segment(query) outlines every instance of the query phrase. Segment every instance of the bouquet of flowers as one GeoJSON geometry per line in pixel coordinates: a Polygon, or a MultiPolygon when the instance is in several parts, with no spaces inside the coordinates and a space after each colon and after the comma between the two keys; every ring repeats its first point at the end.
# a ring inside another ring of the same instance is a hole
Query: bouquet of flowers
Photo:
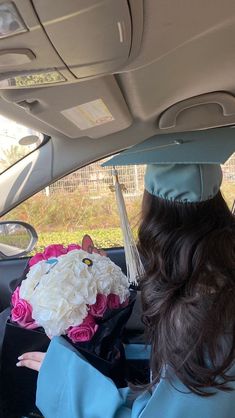
{"type": "Polygon", "coordinates": [[[131,313],[135,300],[136,293],[130,289],[128,278],[123,274],[122,270],[109,259],[103,251],[95,248],[90,237],[85,235],[81,246],[73,243],[67,247],[60,245],[50,245],[42,252],[31,258],[21,283],[15,290],[12,296],[11,313],[10,318],[6,326],[3,348],[3,357],[2,380],[4,384],[1,389],[6,405],[6,417],[12,412],[23,415],[32,410],[35,401],[36,383],[36,376],[32,370],[16,368],[17,357],[27,351],[45,351],[50,343],[49,337],[62,336],[75,346],[90,363],[104,374],[111,377],[118,387],[125,385],[124,366],[125,357],[122,342],[122,332],[131,313]]]}
{"type": "Polygon", "coordinates": [[[11,319],[23,328],[32,329],[42,327],[47,335],[51,338],[55,336],[65,335],[74,343],[90,341],[98,330],[102,322],[109,312],[127,307],[129,303],[130,292],[128,279],[122,272],[120,268],[102,253],[90,245],[89,252],[83,248],[89,249],[84,244],[89,240],[86,236],[82,246],[72,244],[66,248],[61,245],[51,245],[42,253],[36,254],[29,262],[30,267],[26,277],[13,293],[12,302],[11,319]]]}

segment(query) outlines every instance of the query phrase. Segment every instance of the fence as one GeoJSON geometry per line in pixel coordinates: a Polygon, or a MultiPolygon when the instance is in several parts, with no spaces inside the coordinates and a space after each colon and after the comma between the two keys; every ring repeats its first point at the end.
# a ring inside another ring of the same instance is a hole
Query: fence
{"type": "MultiPolygon", "coordinates": [[[[90,197],[97,198],[110,193],[110,187],[113,183],[112,172],[112,168],[108,167],[101,167],[102,162],[94,163],[75,172],[65,177],[51,185],[46,191],[47,195],[64,192],[70,193],[79,190],[86,194],[90,195],[90,197]]],[[[127,197],[134,197],[142,194],[143,191],[145,166],[140,166],[135,165],[131,166],[118,167],[119,181],[125,185],[126,189],[124,193],[127,197]]]]}
{"type": "Polygon", "coordinates": [[[225,180],[234,184],[235,184],[235,152],[226,163],[222,167],[223,171],[224,179],[225,180]]]}
{"type": "MultiPolygon", "coordinates": [[[[109,186],[113,185],[112,170],[110,167],[100,167],[103,161],[89,165],[69,175],[49,186],[46,190],[47,195],[67,192],[70,193],[79,190],[93,198],[98,198],[109,193],[109,186]]],[[[126,186],[125,197],[130,198],[135,197],[142,194],[144,186],[144,179],[145,165],[133,165],[131,166],[122,166],[118,168],[119,178],[120,182],[126,186]]],[[[235,183],[235,153],[223,167],[224,179],[229,182],[235,183]]]]}

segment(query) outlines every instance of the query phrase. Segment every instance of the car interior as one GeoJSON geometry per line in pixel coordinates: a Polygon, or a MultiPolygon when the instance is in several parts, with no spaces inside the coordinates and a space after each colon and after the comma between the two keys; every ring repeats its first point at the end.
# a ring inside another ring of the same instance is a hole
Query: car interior
{"type": "MultiPolygon", "coordinates": [[[[228,0],[196,0],[105,0],[0,0],[0,114],[43,134],[43,139],[38,147],[0,174],[0,215],[6,218],[9,211],[49,185],[80,168],[137,144],[154,135],[174,133],[180,133],[235,125],[235,87],[234,80],[235,58],[234,50],[235,28],[235,2],[228,0]]],[[[21,276],[28,262],[28,257],[15,257],[0,260],[0,308],[2,312],[9,304],[11,292],[10,283],[21,276]]],[[[140,307],[138,302],[128,325],[133,342],[142,338],[143,329],[140,319],[140,307]]],[[[125,271],[125,260],[123,248],[108,249],[108,256],[125,271]]]]}

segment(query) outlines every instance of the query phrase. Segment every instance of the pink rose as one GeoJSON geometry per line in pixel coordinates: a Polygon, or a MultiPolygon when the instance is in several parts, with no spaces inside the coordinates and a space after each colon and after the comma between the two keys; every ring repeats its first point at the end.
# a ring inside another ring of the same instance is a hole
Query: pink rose
{"type": "Polygon", "coordinates": [[[67,336],[74,342],[72,343],[90,341],[94,335],[98,328],[98,326],[95,321],[93,317],[89,314],[84,320],[82,324],[78,326],[71,327],[68,331],[67,336]]]}
{"type": "Polygon", "coordinates": [[[69,252],[75,250],[81,250],[81,246],[77,244],[69,244],[67,248],[67,252],[69,252]]]}
{"type": "Polygon", "coordinates": [[[32,257],[29,261],[29,266],[31,267],[41,261],[44,260],[44,257],[42,253],[38,253],[32,257]]]}
{"type": "Polygon", "coordinates": [[[54,244],[46,247],[43,254],[44,255],[44,259],[54,258],[54,257],[56,258],[62,255],[67,253],[67,250],[63,245],[59,244],[54,244]]]}
{"type": "Polygon", "coordinates": [[[67,253],[67,249],[62,246],[64,245],[58,244],[53,244],[46,247],[43,253],[38,253],[31,258],[29,262],[29,266],[31,267],[39,262],[43,260],[48,260],[49,258],[58,257],[63,254],[65,254],[67,253]]]}
{"type": "Polygon", "coordinates": [[[77,244],[70,244],[66,249],[63,245],[59,244],[53,244],[46,247],[43,253],[38,253],[31,258],[29,262],[29,266],[31,267],[39,262],[43,260],[47,260],[50,258],[56,258],[73,250],[79,250],[82,248],[77,244]]]}
{"type": "Polygon", "coordinates": [[[98,294],[96,298],[96,303],[92,305],[90,305],[90,310],[89,312],[92,316],[97,317],[102,317],[107,308],[107,298],[106,296],[102,294],[98,294]]]}
{"type": "Polygon", "coordinates": [[[20,287],[18,286],[15,290],[12,295],[11,302],[13,307],[15,307],[19,300],[20,299],[19,294],[20,287]]]}
{"type": "Polygon", "coordinates": [[[107,300],[108,308],[111,309],[116,309],[120,308],[120,300],[119,296],[114,294],[110,294],[110,296],[109,294],[107,300]]]}
{"type": "Polygon", "coordinates": [[[18,300],[15,304],[11,312],[12,320],[17,323],[24,328],[31,329],[37,328],[38,326],[32,317],[32,308],[30,304],[26,301],[22,299],[18,299],[18,300]]]}

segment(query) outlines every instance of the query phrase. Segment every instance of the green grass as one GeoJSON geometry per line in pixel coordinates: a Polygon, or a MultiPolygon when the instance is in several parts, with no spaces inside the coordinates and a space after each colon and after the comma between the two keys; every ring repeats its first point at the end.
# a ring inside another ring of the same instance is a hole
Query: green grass
{"type": "Polygon", "coordinates": [[[123,245],[123,242],[120,228],[109,228],[107,229],[100,229],[88,230],[90,229],[83,230],[79,230],[75,232],[58,231],[49,233],[43,232],[39,234],[39,240],[34,252],[39,252],[43,251],[46,246],[52,244],[59,244],[68,245],[74,243],[81,244],[82,239],[85,234],[89,234],[92,238],[96,246],[99,248],[119,247],[123,245]]]}
{"type": "Polygon", "coordinates": [[[14,234],[12,235],[5,236],[3,235],[0,236],[0,242],[1,244],[5,244],[15,246],[20,248],[25,249],[28,247],[30,240],[30,238],[26,235],[21,236],[16,234],[15,235],[14,234]]]}
{"type": "MultiPolygon", "coordinates": [[[[91,229],[112,228],[119,228],[119,219],[117,211],[116,203],[114,194],[110,193],[97,199],[91,199],[81,191],[77,191],[72,193],[63,193],[52,195],[48,197],[43,194],[39,194],[34,196],[11,211],[3,218],[9,220],[21,220],[31,224],[39,231],[59,231],[63,230],[68,231],[91,229]]],[[[141,198],[137,198],[136,200],[127,202],[127,208],[130,218],[134,220],[140,211],[141,198]]]]}

